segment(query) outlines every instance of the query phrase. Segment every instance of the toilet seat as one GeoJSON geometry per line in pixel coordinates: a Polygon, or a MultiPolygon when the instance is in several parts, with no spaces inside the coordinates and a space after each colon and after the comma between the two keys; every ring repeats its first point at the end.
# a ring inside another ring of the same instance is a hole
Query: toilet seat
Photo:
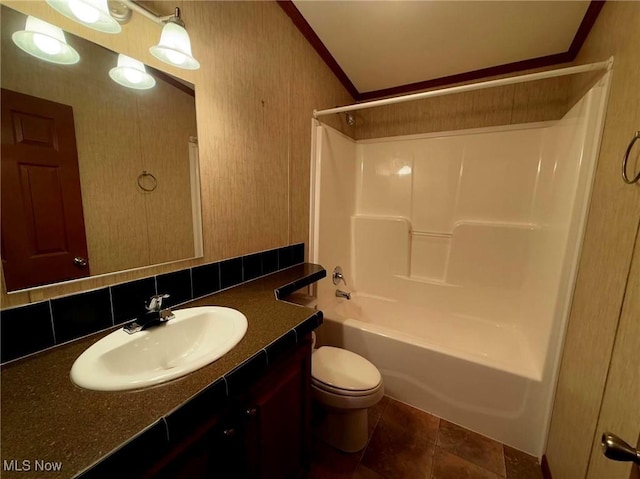
{"type": "Polygon", "coordinates": [[[347,395],[344,390],[340,390],[338,393],[330,391],[322,386],[318,387],[317,383],[312,383],[311,392],[314,399],[326,407],[339,411],[362,410],[373,406],[381,400],[384,394],[384,387],[381,382],[376,388],[367,391],[360,395],[347,395]]]}
{"type": "Polygon", "coordinates": [[[316,379],[312,377],[312,386],[327,392],[338,395],[342,396],[353,397],[359,397],[371,395],[376,393],[380,386],[371,389],[363,390],[350,390],[334,387],[316,379]]]}
{"type": "Polygon", "coordinates": [[[324,345],[313,352],[311,377],[313,385],[328,392],[346,396],[363,396],[374,394],[382,382],[381,374],[373,364],[361,356],[344,349],[324,345]]]}

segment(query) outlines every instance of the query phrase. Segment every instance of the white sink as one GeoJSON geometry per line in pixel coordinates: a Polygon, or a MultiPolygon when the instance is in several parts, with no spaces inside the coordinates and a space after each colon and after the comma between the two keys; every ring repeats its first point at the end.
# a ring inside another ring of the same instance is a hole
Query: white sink
{"type": "Polygon", "coordinates": [[[130,335],[120,328],[98,341],[81,354],[73,364],[70,375],[73,382],[83,388],[102,391],[118,391],[138,389],[156,385],[182,376],[217,360],[233,348],[245,335],[247,328],[247,318],[241,313],[233,309],[214,306],[188,308],[174,311],[175,317],[166,323],[130,335]]]}

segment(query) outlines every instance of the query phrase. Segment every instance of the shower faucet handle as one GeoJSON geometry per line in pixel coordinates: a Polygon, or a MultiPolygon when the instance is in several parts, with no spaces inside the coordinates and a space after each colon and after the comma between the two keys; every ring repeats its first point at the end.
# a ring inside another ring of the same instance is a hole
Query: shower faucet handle
{"type": "Polygon", "coordinates": [[[336,266],[334,269],[332,276],[332,280],[334,285],[338,285],[341,280],[345,285],[347,284],[343,274],[342,268],[340,266],[336,266]]]}

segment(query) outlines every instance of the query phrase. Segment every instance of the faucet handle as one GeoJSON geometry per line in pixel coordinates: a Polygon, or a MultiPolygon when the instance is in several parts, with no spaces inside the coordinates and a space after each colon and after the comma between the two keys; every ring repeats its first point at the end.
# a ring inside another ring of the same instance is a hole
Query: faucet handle
{"type": "Polygon", "coordinates": [[[163,299],[169,298],[171,295],[164,293],[166,294],[160,294],[154,295],[150,298],[149,302],[145,307],[148,311],[153,312],[159,312],[162,308],[162,303],[163,299]]]}
{"type": "Polygon", "coordinates": [[[338,285],[341,280],[345,285],[346,287],[346,281],[344,277],[342,269],[340,266],[336,266],[334,269],[332,276],[332,280],[334,285],[338,285]]]}

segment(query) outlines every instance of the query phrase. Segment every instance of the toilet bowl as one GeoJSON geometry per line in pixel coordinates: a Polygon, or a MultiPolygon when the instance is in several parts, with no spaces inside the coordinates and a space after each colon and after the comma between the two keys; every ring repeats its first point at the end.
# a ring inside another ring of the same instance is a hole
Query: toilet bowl
{"type": "Polygon", "coordinates": [[[317,432],[320,439],[330,445],[345,452],[356,452],[365,448],[368,438],[368,424],[367,409],[378,403],[384,395],[384,387],[381,375],[377,368],[367,360],[359,355],[344,349],[328,346],[323,346],[313,351],[312,359],[312,397],[323,412],[317,432]]]}

